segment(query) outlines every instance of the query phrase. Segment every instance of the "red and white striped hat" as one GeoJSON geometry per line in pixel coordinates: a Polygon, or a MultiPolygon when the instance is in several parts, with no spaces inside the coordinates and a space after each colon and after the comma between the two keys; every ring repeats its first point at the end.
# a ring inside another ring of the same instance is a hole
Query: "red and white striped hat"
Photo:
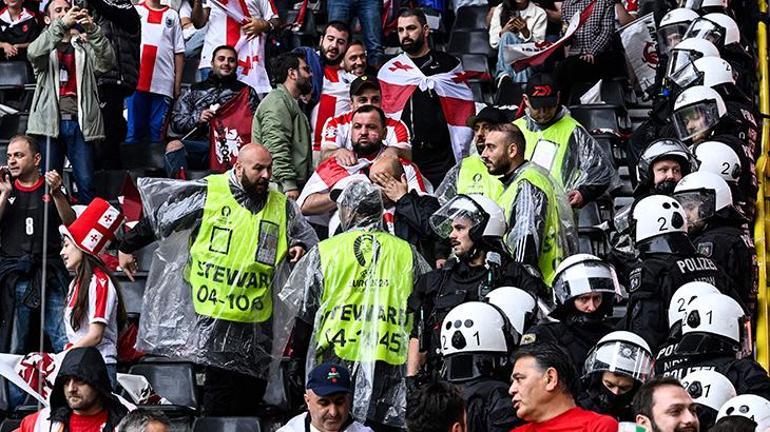
{"type": "Polygon", "coordinates": [[[80,249],[85,252],[96,256],[102,253],[106,247],[115,237],[117,231],[124,219],[123,215],[106,201],[100,198],[95,198],[88,206],[77,218],[74,222],[67,227],[62,225],[58,228],[61,234],[71,239],[76,245],[80,249]]]}

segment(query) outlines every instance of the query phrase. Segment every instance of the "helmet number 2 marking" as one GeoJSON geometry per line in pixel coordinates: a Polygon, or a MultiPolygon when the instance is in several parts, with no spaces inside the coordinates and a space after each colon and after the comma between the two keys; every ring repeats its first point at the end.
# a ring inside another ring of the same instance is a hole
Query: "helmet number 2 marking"
{"type": "Polygon", "coordinates": [[[723,169],[722,168],[721,174],[723,175],[727,175],[731,174],[729,172],[730,164],[726,162],[724,162],[721,164],[723,169]]]}
{"type": "Polygon", "coordinates": [[[667,218],[661,217],[657,219],[657,222],[660,223],[659,231],[661,231],[662,232],[667,230],[668,228],[666,224],[667,220],[665,219],[667,218]]]}

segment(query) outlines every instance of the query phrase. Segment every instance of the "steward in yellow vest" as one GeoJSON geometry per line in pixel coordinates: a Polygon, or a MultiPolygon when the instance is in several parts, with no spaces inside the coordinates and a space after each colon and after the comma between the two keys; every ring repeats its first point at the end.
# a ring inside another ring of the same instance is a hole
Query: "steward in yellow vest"
{"type": "Polygon", "coordinates": [[[204,387],[204,409],[213,415],[232,416],[254,415],[263,396],[272,358],[274,328],[286,328],[276,321],[283,318],[274,313],[275,298],[289,274],[289,263],[298,261],[306,250],[317,243],[317,237],[294,203],[284,195],[268,188],[273,164],[270,153],[259,144],[243,146],[233,170],[224,174],[209,176],[200,181],[187,182],[165,179],[147,179],[139,182],[146,217],[129,232],[119,248],[121,266],[131,278],[136,270],[136,262],[131,253],[158,239],[159,247],[144,295],[143,323],[149,330],[143,339],[152,354],[189,358],[206,367],[206,383],[204,387]]]}
{"type": "Polygon", "coordinates": [[[594,200],[607,191],[619,186],[619,178],[613,163],[612,156],[599,146],[596,140],[571,116],[566,108],[559,104],[557,91],[552,79],[548,74],[540,73],[530,78],[524,97],[527,114],[513,122],[524,135],[526,143],[524,158],[544,168],[567,193],[569,204],[573,207],[581,207],[587,203],[594,200]]]}
{"type": "Polygon", "coordinates": [[[294,366],[289,370],[303,379],[299,382],[292,376],[293,392],[304,392],[304,373],[297,364],[313,367],[327,361],[343,364],[352,371],[356,391],[351,414],[358,420],[399,428],[404,428],[406,362],[410,334],[414,318],[407,310],[407,302],[417,276],[429,270],[428,265],[409,243],[382,230],[383,205],[380,191],[371,183],[363,181],[350,184],[336,196],[343,232],[319,243],[295,267],[281,295],[283,303],[300,305],[289,345],[294,366]]]}
{"type": "Polygon", "coordinates": [[[498,202],[505,212],[509,228],[504,239],[515,261],[531,264],[539,268],[545,282],[550,285],[560,261],[577,251],[577,234],[574,226],[573,213],[561,188],[547,172],[538,166],[524,160],[525,147],[523,135],[515,125],[508,123],[495,126],[487,135],[485,146],[482,156],[491,175],[500,175],[505,189],[498,202]]]}

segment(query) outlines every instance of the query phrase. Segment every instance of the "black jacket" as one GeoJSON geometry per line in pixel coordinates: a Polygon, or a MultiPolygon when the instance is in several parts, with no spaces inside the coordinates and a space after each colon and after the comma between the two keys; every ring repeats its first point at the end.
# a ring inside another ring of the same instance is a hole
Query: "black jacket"
{"type": "Polygon", "coordinates": [[[104,361],[99,351],[91,346],[86,348],[74,348],[67,353],[62,362],[50,398],[51,420],[61,422],[66,426],[64,432],[68,432],[69,420],[72,411],[67,403],[64,393],[64,385],[69,377],[75,377],[85,382],[98,391],[103,399],[104,408],[108,411],[108,419],[103,431],[111,432],[124,416],[128,413],[128,409],[120,403],[114,394],[104,361]]]}
{"type": "Polygon", "coordinates": [[[560,346],[569,354],[572,361],[578,371],[582,371],[584,364],[589,352],[602,337],[615,330],[606,320],[576,321],[571,321],[569,317],[559,322],[545,322],[532,327],[522,339],[522,344],[526,344],[542,342],[553,342],[560,346]]]}
{"type": "Polygon", "coordinates": [[[463,384],[460,386],[466,406],[467,431],[472,432],[507,432],[524,423],[517,416],[511,405],[511,398],[508,393],[509,383],[490,378],[480,378],[463,384]]]}
{"type": "Polygon", "coordinates": [[[394,216],[394,235],[414,245],[433,267],[436,257],[443,258],[448,255],[447,248],[444,242],[437,241],[429,222],[429,217],[440,208],[439,202],[434,196],[420,195],[415,191],[411,191],[396,202],[394,216]]]}
{"type": "Polygon", "coordinates": [[[138,79],[141,37],[141,21],[139,16],[130,0],[88,0],[88,5],[94,12],[95,21],[101,28],[105,36],[111,43],[116,56],[116,63],[111,71],[99,77],[98,82],[99,87],[109,86],[111,91],[121,90],[126,97],[132,94],[136,87],[138,79]]]}
{"type": "Polygon", "coordinates": [[[764,368],[751,358],[736,359],[733,354],[711,353],[698,356],[685,355],[681,357],[682,361],[677,363],[670,368],[663,370],[663,375],[672,376],[680,380],[690,373],[699,370],[714,370],[726,376],[735,388],[737,394],[754,394],[766,398],[770,398],[770,378],[764,368]]]}

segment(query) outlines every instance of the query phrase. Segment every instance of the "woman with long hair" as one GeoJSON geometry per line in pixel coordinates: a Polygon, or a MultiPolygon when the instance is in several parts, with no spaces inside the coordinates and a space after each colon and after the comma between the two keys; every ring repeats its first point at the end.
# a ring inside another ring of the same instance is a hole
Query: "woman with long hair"
{"type": "Polygon", "coordinates": [[[69,341],[67,348],[92,346],[98,349],[104,358],[113,386],[116,384],[117,342],[119,328],[126,317],[119,291],[117,281],[98,256],[113,238],[123,219],[119,211],[102,199],[96,198],[72,224],[66,227],[62,225],[59,230],[63,237],[63,246],[60,254],[68,270],[76,275],[69,287],[64,317],[67,336],[69,341]]]}

